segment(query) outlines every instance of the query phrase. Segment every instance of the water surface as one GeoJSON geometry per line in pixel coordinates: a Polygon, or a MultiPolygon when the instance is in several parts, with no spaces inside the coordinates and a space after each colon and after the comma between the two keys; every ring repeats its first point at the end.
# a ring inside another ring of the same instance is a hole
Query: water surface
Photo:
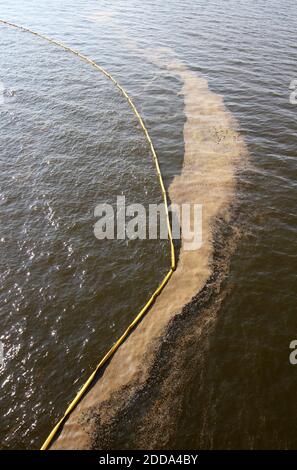
{"type": "MultiPolygon", "coordinates": [[[[289,345],[296,332],[295,298],[296,284],[296,160],[296,108],[289,103],[289,84],[296,74],[296,38],[295,1],[224,2],[220,1],[126,2],[85,1],[65,2],[1,1],[1,17],[27,26],[61,40],[87,54],[115,75],[135,100],[149,128],[159,156],[167,187],[180,171],[184,152],[183,127],[185,121],[181,81],[166,68],[155,63],[140,51],[167,47],[192,71],[206,78],[212,91],[223,96],[225,104],[237,119],[238,130],[248,144],[251,166],[238,177],[238,218],[247,231],[233,256],[228,277],[222,287],[228,293],[205,343],[189,350],[188,372],[191,379],[180,391],[183,405],[176,417],[178,424],[170,435],[166,447],[189,448],[296,448],[295,409],[296,370],[288,363],[289,345]]],[[[5,366],[1,372],[1,441],[4,448],[37,448],[97,361],[145,300],[167,269],[168,257],[167,245],[159,241],[124,244],[98,243],[93,234],[94,208],[101,200],[114,202],[116,194],[124,194],[132,202],[162,200],[148,148],[132,113],[126,103],[109,82],[76,58],[27,34],[1,26],[1,79],[5,87],[4,103],[1,107],[1,337],[5,350],[5,366]]],[[[126,435],[125,446],[134,448],[136,441],[126,435]]]]}

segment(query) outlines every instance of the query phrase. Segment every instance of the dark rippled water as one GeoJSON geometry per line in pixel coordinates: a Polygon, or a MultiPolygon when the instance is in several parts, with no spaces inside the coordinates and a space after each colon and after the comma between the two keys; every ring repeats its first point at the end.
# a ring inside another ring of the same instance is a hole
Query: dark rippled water
{"type": "MultiPolygon", "coordinates": [[[[289,103],[289,84],[296,75],[296,37],[295,2],[291,1],[183,1],[162,2],[142,1],[90,1],[13,1],[0,3],[0,17],[27,26],[63,41],[91,57],[115,75],[133,97],[146,121],[159,154],[166,186],[180,170],[183,156],[183,98],[179,93],[181,85],[167,70],[152,64],[139,51],[145,48],[169,47],[190,68],[208,79],[211,90],[222,95],[228,108],[237,119],[250,153],[251,167],[240,176],[240,210],[247,232],[233,257],[229,276],[224,287],[229,290],[210,338],[203,381],[199,370],[185,393],[185,408],[174,445],[180,448],[296,447],[295,414],[295,391],[297,384],[297,369],[289,364],[289,342],[296,337],[296,158],[296,106],[289,103]]],[[[133,114],[123,98],[106,79],[77,58],[26,33],[0,26],[0,69],[5,91],[0,110],[1,166],[1,302],[0,335],[4,345],[5,363],[1,373],[1,448],[37,448],[102,355],[145,301],[168,268],[168,246],[161,241],[100,242],[93,236],[94,208],[100,202],[114,203],[117,195],[125,195],[128,202],[159,202],[161,195],[150,153],[133,114]]]]}

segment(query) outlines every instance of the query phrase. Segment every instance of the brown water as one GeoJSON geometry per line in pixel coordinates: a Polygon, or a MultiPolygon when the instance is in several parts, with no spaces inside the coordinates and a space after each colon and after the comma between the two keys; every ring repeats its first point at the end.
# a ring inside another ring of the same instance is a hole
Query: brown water
{"type": "MultiPolygon", "coordinates": [[[[294,337],[296,326],[293,304],[295,281],[295,164],[294,155],[296,135],[295,108],[289,104],[288,85],[294,76],[295,46],[293,2],[260,2],[248,5],[244,2],[176,2],[152,8],[151,2],[108,3],[91,1],[73,4],[48,1],[46,8],[33,1],[1,3],[1,16],[54,36],[88,54],[115,74],[135,99],[147,123],[158,152],[167,188],[186,188],[179,178],[188,147],[204,141],[189,133],[189,91],[196,92],[199,113],[206,84],[200,77],[207,78],[211,96],[219,93],[237,121],[227,118],[230,142],[237,142],[235,156],[246,154],[239,133],[247,142],[251,164],[235,178],[233,166],[228,184],[215,198],[219,214],[221,196],[227,194],[224,204],[233,203],[233,214],[227,223],[213,220],[206,234],[214,261],[206,263],[206,289],[183,314],[167,341],[154,344],[163,352],[156,363],[155,387],[149,388],[149,377],[133,407],[127,398],[133,397],[133,386],[117,416],[117,430],[111,429],[93,445],[115,447],[248,447],[295,447],[294,410],[295,368],[288,363],[289,343],[294,337]],[[170,48],[175,60],[172,66],[152,59],[153,52],[161,48],[170,48]],[[227,230],[242,226],[247,234],[237,246],[227,230]],[[148,427],[149,417],[156,420],[157,409],[164,425],[148,427]],[[142,434],[136,433],[135,418],[142,428],[142,434]],[[225,269],[233,252],[229,274],[225,269]],[[146,389],[155,391],[149,401],[146,389]],[[166,373],[161,360],[167,359],[166,373]]],[[[161,197],[149,152],[127,104],[104,79],[76,59],[28,35],[1,27],[1,74],[7,92],[1,112],[2,163],[3,253],[1,260],[1,337],[5,350],[5,366],[2,372],[1,447],[37,447],[100,357],[152,291],[168,267],[167,243],[140,241],[127,245],[97,241],[92,234],[94,206],[103,200],[113,202],[116,195],[124,193],[131,202],[157,202],[161,197]]],[[[216,186],[210,191],[221,163],[209,155],[197,194],[215,196],[216,186]]],[[[208,150],[220,142],[220,131],[205,137],[208,150]]],[[[212,98],[225,116],[230,116],[217,98],[212,98]]],[[[188,289],[201,287],[194,275],[188,289]]],[[[154,322],[148,316],[141,328],[154,322]]],[[[193,267],[201,277],[202,265],[193,267]]]]}

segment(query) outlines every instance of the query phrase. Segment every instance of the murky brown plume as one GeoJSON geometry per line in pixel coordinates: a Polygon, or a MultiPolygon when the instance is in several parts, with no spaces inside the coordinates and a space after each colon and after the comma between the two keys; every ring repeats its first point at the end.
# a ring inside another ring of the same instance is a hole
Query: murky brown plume
{"type": "MultiPolygon", "coordinates": [[[[182,80],[186,121],[184,128],[185,155],[181,174],[175,177],[169,188],[169,196],[172,203],[194,203],[203,205],[203,246],[197,251],[187,251],[183,248],[186,240],[182,239],[177,269],[146,317],[115,354],[103,374],[82,400],[67,421],[61,433],[52,446],[53,449],[119,448],[126,441],[121,442],[121,433],[129,432],[130,440],[133,433],[137,434],[134,447],[159,448],[165,447],[169,439],[171,418],[178,413],[183,395],[177,393],[175,378],[182,372],[173,355],[165,367],[162,387],[156,373],[164,357],[162,350],[171,337],[168,333],[171,327],[178,328],[178,318],[196,294],[202,291],[212,277],[214,266],[214,241],[217,220],[227,221],[230,214],[229,210],[235,190],[235,173],[244,160],[246,152],[243,141],[236,131],[236,123],[224,106],[222,98],[209,91],[207,81],[188,69],[180,61],[170,59],[167,64],[168,70],[182,80]]],[[[211,320],[210,316],[201,314],[199,323],[191,333],[196,343],[211,320]]],[[[154,58],[150,57],[154,62],[160,59],[158,52],[154,58]]],[[[199,306],[202,314],[203,305],[199,306]]]]}

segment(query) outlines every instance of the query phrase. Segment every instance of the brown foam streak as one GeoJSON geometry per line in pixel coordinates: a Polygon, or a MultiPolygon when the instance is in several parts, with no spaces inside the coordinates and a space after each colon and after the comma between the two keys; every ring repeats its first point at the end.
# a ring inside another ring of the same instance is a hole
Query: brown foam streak
{"type": "MultiPolygon", "coordinates": [[[[173,317],[181,312],[184,306],[190,302],[194,295],[202,289],[211,273],[213,250],[212,227],[217,216],[227,216],[227,210],[234,194],[235,180],[235,170],[244,151],[244,143],[234,129],[234,120],[223,104],[222,98],[209,91],[207,81],[189,70],[180,62],[162,57],[162,66],[167,59],[167,68],[183,81],[182,92],[184,96],[186,121],[184,128],[185,156],[181,175],[175,177],[169,188],[169,195],[172,203],[196,203],[203,205],[203,245],[198,251],[185,251],[183,238],[177,268],[169,282],[145,318],[112,358],[103,375],[85,396],[68,419],[61,434],[52,447],[56,449],[84,449],[92,447],[92,436],[96,434],[96,428],[99,419],[100,426],[108,425],[125,407],[136,393],[146,382],[149,376],[149,371],[161,343],[168,324],[173,317]]],[[[165,50],[145,52],[146,57],[155,63],[159,63],[165,50]]]]}

